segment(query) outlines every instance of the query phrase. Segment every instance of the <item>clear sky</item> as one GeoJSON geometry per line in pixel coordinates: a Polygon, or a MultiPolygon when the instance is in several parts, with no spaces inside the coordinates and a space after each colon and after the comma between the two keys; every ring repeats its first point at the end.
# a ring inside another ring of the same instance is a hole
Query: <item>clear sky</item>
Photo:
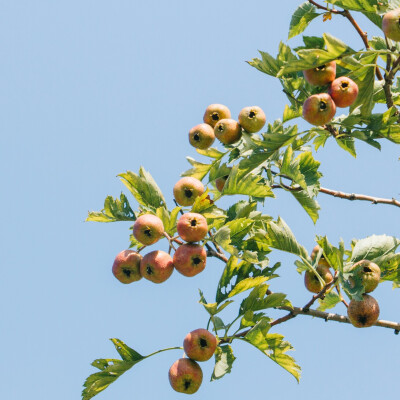
{"type": "MultiPolygon", "coordinates": [[[[261,105],[269,122],[281,117],[286,102],[278,82],[250,67],[245,61],[257,56],[257,49],[275,54],[280,40],[286,41],[290,16],[301,1],[189,1],[21,0],[0,2],[0,103],[0,155],[2,188],[0,238],[1,276],[0,398],[16,400],[79,399],[84,379],[96,370],[89,364],[95,359],[117,357],[109,338],[118,337],[143,355],[165,347],[179,346],[187,332],[206,325],[207,315],[198,302],[198,287],[212,301],[223,265],[212,258],[204,272],[191,280],[176,273],[162,286],[145,281],[122,286],[110,273],[114,256],[129,245],[129,223],[104,224],[84,223],[88,210],[101,210],[105,196],[128,192],[115,175],[128,169],[137,172],[141,164],[152,173],[172,207],[172,186],[187,167],[186,155],[201,159],[187,141],[188,129],[200,122],[208,103],[225,103],[235,115],[246,105],[261,105]]],[[[209,383],[213,362],[203,364],[204,384],[193,399],[215,398],[344,399],[356,398],[373,399],[393,396],[400,366],[400,338],[382,327],[358,330],[350,326],[299,317],[277,328],[297,350],[292,354],[304,370],[301,384],[249,344],[234,344],[236,360],[231,374],[218,382],[209,383]]],[[[276,200],[266,200],[264,213],[285,218],[301,243],[312,250],[315,234],[327,234],[332,243],[377,234],[399,235],[399,211],[393,207],[345,201],[320,194],[321,217],[315,226],[290,195],[280,191],[276,200]]],[[[399,147],[385,142],[381,151],[358,143],[359,157],[355,160],[330,141],[315,157],[322,162],[323,187],[385,197],[399,196],[399,147]]],[[[182,353],[178,351],[164,353],[135,366],[96,398],[126,400],[175,399],[183,397],[170,388],[167,377],[168,368],[182,353]]],[[[295,305],[304,305],[310,297],[294,267],[294,257],[274,251],[271,261],[282,261],[281,278],[271,282],[273,291],[285,291],[295,305]]],[[[359,49],[363,45],[344,18],[338,17],[329,23],[315,22],[306,34],[332,33],[359,49]]],[[[400,293],[384,283],[375,292],[381,307],[381,319],[400,320],[400,293]]],[[[373,26],[361,18],[362,28],[376,35],[373,26]]],[[[301,38],[290,40],[294,48],[301,38]]]]}

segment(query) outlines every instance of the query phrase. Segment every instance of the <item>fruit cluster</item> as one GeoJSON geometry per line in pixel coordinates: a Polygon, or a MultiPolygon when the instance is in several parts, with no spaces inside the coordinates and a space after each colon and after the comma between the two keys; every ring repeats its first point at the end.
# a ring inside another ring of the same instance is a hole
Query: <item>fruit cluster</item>
{"type": "MultiPolygon", "coordinates": [[[[122,251],[116,256],[112,269],[114,276],[123,283],[130,283],[139,280],[143,277],[155,283],[161,283],[167,280],[175,269],[183,275],[188,277],[192,277],[203,271],[206,265],[207,253],[203,246],[197,243],[204,239],[208,231],[207,219],[202,214],[188,212],[182,214],[177,223],[176,229],[179,237],[188,243],[183,243],[176,238],[169,238],[170,241],[180,244],[173,256],[161,250],[156,250],[148,253],[143,257],[136,251],[128,250],[122,251]]],[[[143,214],[137,218],[133,226],[133,235],[137,241],[146,246],[156,243],[163,237],[167,237],[162,220],[158,216],[151,214],[143,214]]],[[[197,197],[204,193],[205,188],[199,180],[191,177],[184,177],[176,183],[173,190],[176,202],[183,206],[192,205],[197,197]]]]}
{"type": "MultiPolygon", "coordinates": [[[[357,281],[363,285],[364,289],[363,299],[360,301],[353,299],[350,302],[347,311],[348,317],[353,326],[358,327],[369,327],[375,324],[378,319],[380,311],[378,303],[375,298],[367,294],[375,290],[379,283],[381,274],[379,266],[368,260],[361,260],[352,265],[347,271],[353,275],[348,279],[350,287],[354,287],[357,281]]],[[[315,271],[320,275],[324,283],[320,282],[318,276],[311,271],[306,271],[304,281],[306,288],[313,293],[319,293],[325,286],[333,281],[333,276],[330,270],[330,265],[322,254],[315,271]]],[[[310,258],[314,261],[320,249],[318,245],[314,247],[310,258]]]]}
{"type": "Polygon", "coordinates": [[[191,145],[198,149],[207,149],[212,145],[216,137],[222,144],[232,144],[240,140],[243,130],[249,133],[254,133],[260,131],[266,123],[266,117],[262,109],[258,106],[246,107],[241,110],[238,117],[238,121],[231,118],[231,112],[226,106],[219,104],[210,104],[207,108],[204,114],[203,119],[204,123],[199,124],[193,127],[189,132],[189,141],[191,145]]]}
{"type": "Polygon", "coordinates": [[[303,105],[303,116],[306,121],[314,125],[324,125],[330,122],[336,113],[336,107],[344,108],[353,104],[358,96],[358,86],[354,81],[347,77],[343,76],[336,78],[336,62],[333,61],[326,64],[310,69],[303,71],[304,79],[313,86],[322,86],[329,85],[328,93],[321,93],[312,95],[306,99],[303,105]]]}
{"type": "Polygon", "coordinates": [[[185,353],[188,358],[181,358],[174,362],[169,371],[169,380],[172,387],[175,391],[188,394],[193,394],[198,390],[202,382],[203,375],[201,367],[197,362],[201,362],[209,360],[215,352],[217,345],[217,339],[212,333],[205,329],[196,329],[185,336],[183,346],[185,353]]]}

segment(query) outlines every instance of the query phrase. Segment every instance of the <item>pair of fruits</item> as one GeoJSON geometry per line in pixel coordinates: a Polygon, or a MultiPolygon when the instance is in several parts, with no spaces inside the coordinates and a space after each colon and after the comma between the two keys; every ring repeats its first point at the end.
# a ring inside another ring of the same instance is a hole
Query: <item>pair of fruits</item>
{"type": "Polygon", "coordinates": [[[193,127],[189,132],[189,141],[192,146],[199,149],[206,149],[210,147],[216,138],[223,144],[232,144],[240,140],[242,133],[242,128],[249,133],[255,133],[262,129],[266,121],[266,116],[262,109],[258,106],[246,107],[241,110],[238,117],[238,121],[231,118],[231,112],[225,105],[219,104],[210,104],[207,108],[204,114],[203,119],[204,123],[199,124],[193,127]]]}
{"type": "Polygon", "coordinates": [[[183,343],[184,350],[188,358],[181,358],[174,362],[169,371],[169,380],[172,387],[175,391],[188,394],[193,394],[198,390],[202,382],[203,376],[202,370],[200,366],[197,362],[201,362],[209,360],[215,352],[217,345],[217,339],[212,333],[205,329],[197,329],[187,334],[183,343]]]}
{"type": "MultiPolygon", "coordinates": [[[[347,310],[348,317],[353,326],[358,327],[369,327],[375,324],[378,319],[380,313],[378,302],[371,296],[367,294],[373,291],[379,284],[381,272],[379,266],[368,260],[361,260],[353,265],[349,271],[353,273],[354,278],[350,278],[349,282],[351,286],[355,285],[354,279],[359,279],[364,287],[365,292],[363,295],[363,300],[359,301],[352,299],[347,310]]],[[[306,271],[304,280],[306,288],[313,293],[319,293],[325,286],[333,281],[333,276],[329,268],[329,264],[323,256],[319,260],[316,270],[324,282],[324,284],[321,283],[316,275],[311,271],[306,271]]],[[[311,259],[314,260],[319,250],[319,246],[315,246],[311,254],[311,259]]]]}
{"type": "Polygon", "coordinates": [[[330,85],[327,93],[322,93],[313,95],[307,98],[303,105],[303,116],[306,121],[314,125],[324,125],[330,122],[336,113],[336,107],[344,108],[353,104],[358,96],[358,86],[354,81],[347,77],[343,76],[335,79],[336,75],[336,63],[333,61],[326,64],[310,69],[303,71],[304,78],[312,85],[319,86],[330,85]]]}

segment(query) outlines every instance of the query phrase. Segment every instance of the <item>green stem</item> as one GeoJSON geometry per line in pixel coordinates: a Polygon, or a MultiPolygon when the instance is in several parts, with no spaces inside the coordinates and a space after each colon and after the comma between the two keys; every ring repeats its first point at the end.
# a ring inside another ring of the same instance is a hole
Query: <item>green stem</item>
{"type": "Polygon", "coordinates": [[[148,358],[156,354],[167,351],[172,350],[183,350],[183,347],[169,347],[171,348],[167,348],[159,350],[148,355],[143,358],[148,358]]]}

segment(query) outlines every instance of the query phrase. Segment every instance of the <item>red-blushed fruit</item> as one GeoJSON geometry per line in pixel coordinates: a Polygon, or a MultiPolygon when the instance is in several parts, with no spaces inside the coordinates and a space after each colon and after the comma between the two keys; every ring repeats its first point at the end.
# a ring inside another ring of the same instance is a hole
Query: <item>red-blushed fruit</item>
{"type": "Polygon", "coordinates": [[[192,394],[198,390],[202,383],[203,375],[201,368],[197,362],[192,360],[188,358],[182,358],[175,361],[169,370],[169,380],[171,385],[174,390],[181,393],[192,394]]]}
{"type": "Polygon", "coordinates": [[[382,29],[386,36],[391,39],[395,41],[400,41],[400,8],[398,8],[393,10],[386,13],[383,18],[382,23],[382,29]]]}
{"type": "Polygon", "coordinates": [[[325,283],[326,284],[322,284],[319,280],[316,274],[312,271],[307,270],[305,273],[304,280],[305,287],[312,293],[319,293],[323,288],[327,284],[333,281],[333,276],[328,267],[322,264],[318,264],[316,268],[317,272],[325,283]]]}
{"type": "Polygon", "coordinates": [[[357,301],[353,299],[350,301],[349,306],[347,310],[348,317],[353,326],[358,328],[369,327],[375,324],[379,317],[380,309],[377,301],[371,296],[367,294],[363,294],[363,301],[357,301]]]}
{"type": "Polygon", "coordinates": [[[167,253],[161,250],[157,250],[149,253],[145,255],[141,261],[140,266],[140,272],[142,276],[146,279],[151,281],[155,283],[161,283],[167,280],[171,275],[174,269],[173,260],[171,256],[167,253]]]}
{"type": "Polygon", "coordinates": [[[257,106],[252,106],[250,107],[246,107],[241,110],[238,117],[238,121],[241,126],[245,130],[250,133],[254,133],[260,131],[266,123],[266,118],[265,114],[261,108],[257,106]]]}
{"type": "Polygon", "coordinates": [[[174,186],[173,190],[175,201],[180,205],[184,206],[188,206],[192,205],[195,201],[196,197],[197,197],[203,194],[205,190],[204,186],[201,181],[193,177],[182,177],[174,186]]]}
{"type": "Polygon", "coordinates": [[[202,240],[206,235],[208,231],[208,227],[206,218],[202,215],[197,213],[184,213],[179,219],[177,225],[177,231],[180,237],[187,242],[196,242],[202,240]]]}
{"type": "Polygon", "coordinates": [[[318,86],[322,86],[328,84],[334,80],[336,75],[336,65],[335,61],[333,61],[323,65],[303,71],[303,74],[306,81],[312,85],[318,86]]]}
{"type": "Polygon", "coordinates": [[[232,144],[241,139],[242,133],[241,127],[238,122],[232,119],[222,119],[214,126],[214,132],[216,137],[221,143],[226,144],[232,144]]]}
{"type": "Polygon", "coordinates": [[[131,283],[135,281],[139,281],[142,277],[140,273],[140,263],[143,257],[138,253],[131,250],[126,250],[119,252],[115,259],[112,268],[112,272],[117,279],[121,282],[125,284],[131,283]]]}
{"type": "Polygon", "coordinates": [[[229,109],[225,106],[221,104],[212,104],[207,107],[203,119],[204,123],[208,124],[214,127],[218,121],[222,119],[231,118],[231,114],[229,109]]]}
{"type": "Polygon", "coordinates": [[[358,95],[358,85],[354,81],[349,78],[343,76],[338,78],[333,81],[329,89],[328,93],[332,98],[336,106],[343,108],[350,106],[354,103],[358,95]]]}
{"type": "Polygon", "coordinates": [[[137,240],[144,245],[150,245],[156,243],[159,239],[163,237],[164,233],[164,227],[162,222],[160,218],[152,214],[144,214],[137,218],[134,224],[133,229],[133,234],[136,239],[137,240]]]}
{"type": "Polygon", "coordinates": [[[185,353],[189,358],[200,362],[209,360],[215,352],[217,345],[217,339],[212,333],[205,329],[200,328],[188,333],[184,339],[183,345],[185,353]]]}
{"type": "Polygon", "coordinates": [[[328,93],[322,93],[320,94],[313,95],[307,98],[303,105],[303,116],[306,121],[314,125],[324,125],[330,122],[334,116],[336,112],[336,106],[333,100],[328,93]]]}
{"type": "MultiPolygon", "coordinates": [[[[229,177],[229,175],[225,175],[225,176],[220,177],[215,180],[215,185],[219,192],[222,192],[224,188],[226,182],[229,177]]],[[[233,168],[229,167],[228,167],[230,171],[233,168]]]]}
{"type": "MultiPolygon", "coordinates": [[[[378,265],[368,260],[361,260],[353,265],[350,270],[352,272],[361,280],[365,290],[365,293],[369,293],[376,289],[380,281],[381,271],[378,265]]],[[[354,281],[351,277],[349,280],[351,285],[354,286],[354,281]]]]}
{"type": "Polygon", "coordinates": [[[210,147],[213,143],[215,139],[214,129],[211,125],[204,123],[194,126],[189,132],[189,140],[190,144],[196,148],[201,149],[206,149],[210,147]]]}
{"type": "Polygon", "coordinates": [[[183,275],[188,277],[192,277],[203,271],[206,265],[207,253],[204,247],[200,245],[196,244],[189,244],[184,244],[178,247],[174,254],[173,258],[173,262],[176,270],[183,275]]]}
{"type": "MultiPolygon", "coordinates": [[[[319,245],[316,245],[313,249],[310,256],[313,262],[314,262],[315,259],[319,251],[320,247],[319,245]]],[[[318,265],[327,266],[325,267],[330,268],[330,266],[329,264],[324,257],[323,254],[322,254],[318,263],[318,265]]]]}

